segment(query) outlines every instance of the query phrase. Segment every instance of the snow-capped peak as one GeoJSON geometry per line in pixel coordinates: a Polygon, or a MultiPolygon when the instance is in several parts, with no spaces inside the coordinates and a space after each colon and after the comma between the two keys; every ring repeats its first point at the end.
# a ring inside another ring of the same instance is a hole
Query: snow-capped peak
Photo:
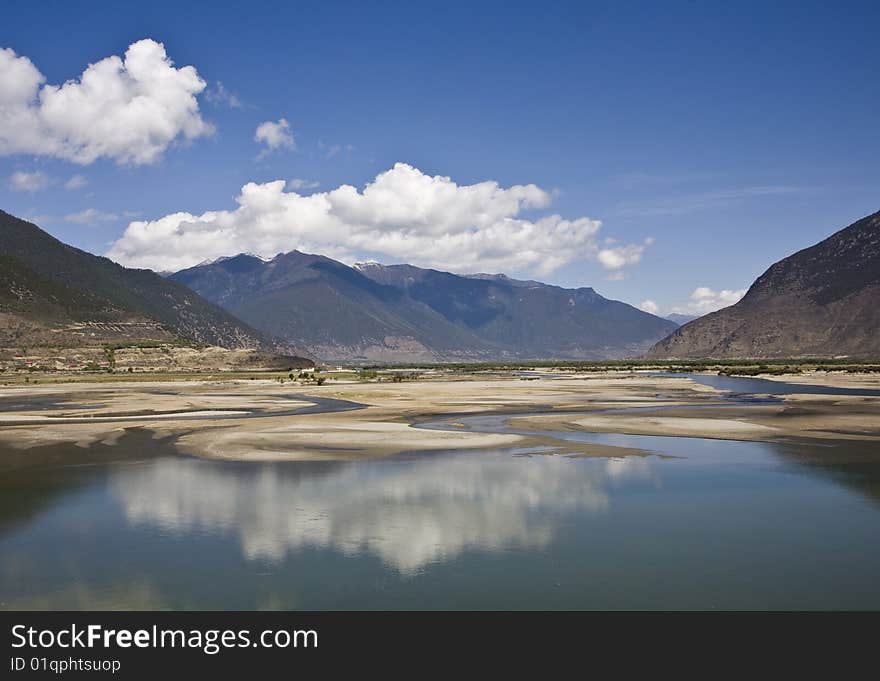
{"type": "Polygon", "coordinates": [[[354,268],[359,270],[363,270],[373,268],[383,268],[384,266],[380,263],[371,259],[370,261],[358,262],[354,264],[354,268]]]}
{"type": "Polygon", "coordinates": [[[243,252],[230,256],[222,256],[212,259],[207,259],[199,263],[196,267],[199,267],[217,264],[244,256],[258,259],[263,262],[270,262],[273,258],[268,258],[252,252],[243,252]]]}

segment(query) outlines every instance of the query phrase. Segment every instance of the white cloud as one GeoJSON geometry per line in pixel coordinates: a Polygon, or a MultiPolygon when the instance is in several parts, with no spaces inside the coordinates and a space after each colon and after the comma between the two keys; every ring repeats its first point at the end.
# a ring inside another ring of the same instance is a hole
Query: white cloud
{"type": "Polygon", "coordinates": [[[205,96],[206,100],[215,106],[226,106],[235,109],[242,109],[243,105],[240,99],[226,88],[222,82],[217,81],[216,85],[205,92],[205,96]]]}
{"type": "Polygon", "coordinates": [[[295,178],[288,181],[286,187],[289,190],[296,191],[314,189],[321,185],[318,181],[313,181],[297,178],[295,178]]]}
{"type": "Polygon", "coordinates": [[[178,139],[191,140],[211,133],[213,129],[200,115],[197,96],[206,86],[193,66],[175,68],[161,43],[146,39],[130,45],[123,58],[111,56],[88,66],[79,78],[60,85],[45,84],[45,78],[27,57],[19,56],[11,49],[0,49],[0,155],[29,154],[55,157],[86,165],[100,158],[114,159],[117,163],[146,164],[158,160],[167,148],[178,139]]]}
{"type": "Polygon", "coordinates": [[[659,310],[659,307],[653,300],[647,299],[640,303],[638,307],[642,310],[651,314],[657,314],[659,310]]]}
{"type": "Polygon", "coordinates": [[[100,222],[112,221],[118,219],[118,215],[111,213],[105,213],[93,208],[89,208],[77,213],[72,213],[64,216],[65,221],[78,224],[93,224],[100,222]]]}
{"type": "Polygon", "coordinates": [[[277,122],[267,121],[259,124],[255,131],[254,140],[258,143],[265,144],[266,148],[260,153],[260,158],[275,150],[282,149],[295,150],[295,141],[290,129],[289,123],[285,118],[281,118],[277,122]]]}
{"type": "Polygon", "coordinates": [[[640,262],[646,250],[653,242],[653,238],[646,238],[642,244],[631,244],[623,246],[608,246],[599,250],[597,254],[598,261],[609,273],[608,279],[623,279],[626,275],[626,268],[632,267],[640,262]]]}
{"type": "MultiPolygon", "coordinates": [[[[547,207],[551,194],[532,184],[503,188],[493,181],[460,186],[448,177],[427,175],[407,164],[400,163],[380,174],[361,191],[349,185],[305,196],[285,191],[285,180],[243,186],[235,210],[210,211],[199,215],[179,212],[151,221],[132,222],[107,255],[125,265],[165,270],[182,269],[206,260],[243,251],[268,256],[296,249],[324,254],[350,262],[369,254],[380,254],[397,261],[464,272],[495,271],[549,273],[567,263],[588,258],[597,259],[600,249],[596,241],[601,222],[585,217],[569,220],[552,213],[530,221],[519,216],[523,210],[547,207]]],[[[639,260],[630,254],[625,263],[612,263],[617,270],[639,260]]]]}
{"type": "Polygon", "coordinates": [[[40,171],[27,172],[23,171],[14,171],[9,179],[9,186],[12,191],[29,192],[33,193],[44,189],[48,187],[51,181],[48,175],[40,171]]]}
{"type": "Polygon", "coordinates": [[[702,315],[735,304],[745,295],[747,289],[733,290],[725,289],[717,291],[705,286],[700,286],[693,291],[687,303],[673,307],[672,313],[695,315],[702,315]]]}
{"type": "Polygon", "coordinates": [[[88,184],[88,179],[84,176],[80,174],[74,174],[64,185],[65,189],[72,190],[78,189],[84,187],[88,184]]]}

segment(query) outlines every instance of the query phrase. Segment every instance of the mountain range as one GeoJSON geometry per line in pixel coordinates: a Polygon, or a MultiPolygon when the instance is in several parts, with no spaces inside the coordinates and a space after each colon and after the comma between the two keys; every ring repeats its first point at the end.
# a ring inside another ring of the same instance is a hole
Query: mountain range
{"type": "Polygon", "coordinates": [[[360,264],[352,267],[323,256],[292,251],[267,261],[244,253],[171,274],[171,279],[187,286],[259,330],[330,360],[405,361],[464,361],[548,358],[599,359],[638,355],[676,328],[676,324],[623,303],[604,298],[591,288],[567,289],[534,281],[515,280],[502,275],[460,275],[408,265],[360,264]]]}
{"type": "Polygon", "coordinates": [[[880,211],[857,221],[815,245],[800,251],[775,263],[755,281],[738,303],[685,324],[653,347],[646,355],[650,358],[734,358],[823,357],[846,356],[858,358],[880,358],[880,211]]]}
{"type": "Polygon", "coordinates": [[[323,256],[291,251],[267,260],[247,253],[226,257],[162,277],[149,270],[130,269],[63,243],[34,225],[0,210],[0,348],[100,347],[113,344],[150,342],[261,350],[291,355],[297,347],[323,360],[392,362],[557,359],[610,359],[642,355],[656,359],[822,357],[880,358],[880,212],[867,216],[811,247],[778,261],[756,280],[737,304],[692,320],[676,314],[664,319],[597,294],[591,287],[571,289],[494,274],[460,275],[403,264],[360,263],[352,267],[323,256]]]}

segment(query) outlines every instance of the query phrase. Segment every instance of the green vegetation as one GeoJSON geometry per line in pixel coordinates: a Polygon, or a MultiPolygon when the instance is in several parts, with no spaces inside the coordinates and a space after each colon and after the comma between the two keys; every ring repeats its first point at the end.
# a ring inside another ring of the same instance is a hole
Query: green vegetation
{"type": "Polygon", "coordinates": [[[765,369],[764,373],[797,373],[810,370],[829,371],[878,371],[878,359],[864,361],[847,358],[802,358],[780,358],[756,360],[752,359],[717,360],[706,359],[696,360],[657,360],[637,359],[615,360],[547,360],[503,362],[447,363],[393,365],[370,365],[362,367],[361,372],[387,370],[402,368],[417,370],[451,371],[461,373],[505,372],[544,369],[575,372],[636,371],[691,372],[733,370],[750,370],[761,366],[765,369]]]}
{"type": "Polygon", "coordinates": [[[838,366],[822,364],[815,367],[815,371],[823,371],[827,372],[838,371],[844,371],[848,373],[876,373],[880,372],[880,364],[866,364],[844,365],[838,366]]]}
{"type": "MultiPolygon", "coordinates": [[[[529,370],[548,370],[585,373],[590,372],[621,372],[634,375],[636,371],[677,372],[708,372],[731,376],[794,375],[810,371],[857,373],[880,373],[880,361],[858,363],[851,360],[837,359],[815,361],[789,360],[739,360],[720,362],[695,361],[669,362],[638,360],[595,362],[543,362],[515,363],[443,364],[400,367],[374,367],[357,370],[318,374],[310,372],[267,370],[227,371],[136,371],[126,368],[125,379],[120,379],[112,367],[92,361],[78,371],[58,370],[42,365],[6,369],[3,373],[2,382],[6,384],[33,382],[33,375],[38,374],[43,381],[52,383],[97,382],[118,380],[135,381],[193,381],[220,382],[242,380],[298,381],[302,385],[324,386],[328,378],[338,381],[348,381],[400,383],[404,381],[477,377],[484,375],[507,374],[529,370]]],[[[540,380],[541,376],[519,376],[523,380],[540,380]]]]}
{"type": "Polygon", "coordinates": [[[735,376],[779,375],[794,374],[799,374],[803,371],[801,367],[797,366],[783,365],[771,367],[765,364],[753,366],[733,367],[722,368],[718,371],[718,375],[735,376]]]}
{"type": "MultiPolygon", "coordinates": [[[[824,359],[789,359],[768,359],[758,362],[753,359],[729,360],[682,360],[668,361],[639,359],[635,360],[572,361],[495,362],[405,365],[411,372],[389,371],[395,367],[375,365],[363,368],[358,375],[362,376],[367,372],[382,381],[384,376],[396,382],[421,377],[417,370],[469,375],[500,373],[534,370],[551,370],[559,372],[585,373],[600,372],[626,372],[649,371],[675,373],[694,373],[709,372],[727,376],[796,375],[808,371],[819,371],[857,373],[880,373],[880,365],[875,361],[861,361],[844,358],[824,359]]],[[[536,377],[520,377],[524,380],[535,380],[536,377]]]]}
{"type": "Polygon", "coordinates": [[[422,375],[417,372],[396,372],[390,375],[390,381],[397,383],[403,382],[409,380],[416,380],[422,375]]]}

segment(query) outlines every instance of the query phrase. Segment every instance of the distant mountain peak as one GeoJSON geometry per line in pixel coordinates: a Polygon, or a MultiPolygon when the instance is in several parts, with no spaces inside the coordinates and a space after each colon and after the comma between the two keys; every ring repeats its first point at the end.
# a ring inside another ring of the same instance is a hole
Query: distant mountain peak
{"type": "Polygon", "coordinates": [[[273,259],[269,258],[250,252],[243,252],[230,256],[221,256],[216,258],[203,260],[194,267],[201,267],[224,263],[225,262],[248,259],[258,260],[264,263],[269,262],[273,259]]]}
{"type": "Polygon", "coordinates": [[[665,318],[669,320],[674,322],[679,325],[683,325],[697,319],[700,315],[685,314],[679,313],[672,313],[665,316],[665,318]]]}

